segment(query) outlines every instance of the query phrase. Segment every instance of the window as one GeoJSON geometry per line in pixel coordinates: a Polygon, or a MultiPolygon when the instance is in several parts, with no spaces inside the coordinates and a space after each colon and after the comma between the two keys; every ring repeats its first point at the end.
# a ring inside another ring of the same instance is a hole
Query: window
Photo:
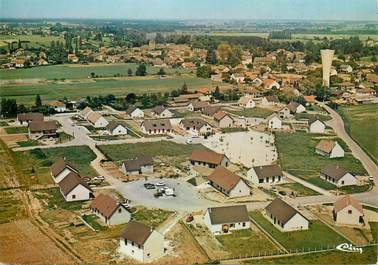
{"type": "Polygon", "coordinates": [[[72,195],[72,199],[76,199],[76,195],[72,195]]]}
{"type": "Polygon", "coordinates": [[[125,245],[129,244],[127,243],[127,239],[125,239],[124,242],[125,245]]]}
{"type": "Polygon", "coordinates": [[[259,179],[259,183],[263,183],[265,181],[263,179],[259,179]]]}
{"type": "Polygon", "coordinates": [[[118,213],[121,213],[122,211],[122,209],[120,207],[118,210],[118,213]]]}
{"type": "Polygon", "coordinates": [[[246,225],[245,221],[244,223],[243,221],[242,226],[245,227],[246,225]]]}
{"type": "Polygon", "coordinates": [[[147,257],[150,257],[150,253],[147,253],[147,257]]]}
{"type": "Polygon", "coordinates": [[[352,214],[352,210],[348,210],[348,214],[352,214]]]}
{"type": "Polygon", "coordinates": [[[131,242],[131,245],[134,246],[134,242],[131,242]]]}

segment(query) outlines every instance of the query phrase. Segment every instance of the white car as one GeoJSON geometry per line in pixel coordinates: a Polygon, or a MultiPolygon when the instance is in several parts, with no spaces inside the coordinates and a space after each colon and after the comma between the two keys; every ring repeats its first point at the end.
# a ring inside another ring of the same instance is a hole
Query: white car
{"type": "Polygon", "coordinates": [[[165,183],[163,182],[159,182],[155,184],[155,186],[160,187],[166,186],[165,185],[165,183]]]}
{"type": "Polygon", "coordinates": [[[105,177],[103,176],[97,176],[92,179],[96,181],[101,181],[105,180],[105,177]]]}
{"type": "Polygon", "coordinates": [[[186,142],[187,144],[191,144],[193,142],[192,139],[187,139],[186,142]]]}

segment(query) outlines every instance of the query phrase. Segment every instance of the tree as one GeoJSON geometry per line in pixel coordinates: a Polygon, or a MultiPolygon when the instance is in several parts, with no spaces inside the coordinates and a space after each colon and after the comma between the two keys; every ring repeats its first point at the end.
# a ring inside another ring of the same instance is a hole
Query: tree
{"type": "Polygon", "coordinates": [[[216,99],[220,99],[221,95],[219,86],[216,86],[216,87],[213,93],[213,97],[216,99]]]}
{"type": "Polygon", "coordinates": [[[222,63],[227,62],[232,54],[232,48],[229,44],[225,43],[222,43],[218,45],[217,50],[219,56],[222,63]]]}
{"type": "Polygon", "coordinates": [[[144,64],[140,64],[137,69],[135,74],[137,75],[135,76],[146,76],[147,72],[146,69],[146,65],[144,64]]]}
{"type": "Polygon", "coordinates": [[[211,76],[211,66],[207,65],[203,66],[201,66],[197,68],[196,73],[197,77],[208,78],[211,76]]]}
{"type": "Polygon", "coordinates": [[[95,78],[96,74],[93,72],[90,73],[91,78],[95,78]]]}
{"type": "Polygon", "coordinates": [[[126,102],[130,104],[134,104],[136,103],[137,97],[135,93],[128,93],[126,97],[126,102]]]}
{"type": "Polygon", "coordinates": [[[12,117],[16,116],[18,108],[17,107],[17,103],[15,99],[10,99],[2,98],[1,105],[1,110],[0,112],[3,117],[12,117]]]}
{"type": "Polygon", "coordinates": [[[40,108],[42,106],[42,102],[41,98],[39,94],[37,94],[35,100],[35,106],[36,108],[40,108]]]}
{"type": "Polygon", "coordinates": [[[188,88],[186,83],[185,81],[181,89],[181,94],[188,94],[188,88]]]}
{"type": "Polygon", "coordinates": [[[166,73],[164,69],[165,68],[160,68],[158,72],[157,71],[157,75],[164,76],[162,75],[166,75],[166,73]]]}
{"type": "Polygon", "coordinates": [[[131,68],[129,68],[127,72],[128,76],[132,76],[133,74],[133,72],[131,68]]]}
{"type": "Polygon", "coordinates": [[[210,49],[207,51],[206,62],[209,64],[213,64],[213,65],[217,64],[217,60],[216,53],[214,49],[210,49]]]}

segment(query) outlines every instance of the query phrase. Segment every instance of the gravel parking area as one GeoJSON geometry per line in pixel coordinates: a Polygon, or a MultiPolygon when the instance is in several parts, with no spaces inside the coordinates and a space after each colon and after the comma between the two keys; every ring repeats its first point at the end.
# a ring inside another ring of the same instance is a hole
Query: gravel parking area
{"type": "Polygon", "coordinates": [[[149,180],[140,180],[121,184],[117,189],[123,196],[131,201],[133,205],[142,205],[146,207],[158,208],[180,212],[185,211],[189,212],[202,210],[212,206],[216,206],[217,204],[202,198],[193,186],[185,181],[177,179],[151,179],[149,180]],[[176,197],[162,195],[164,196],[157,198],[154,197],[154,193],[156,193],[156,189],[147,190],[144,186],[144,183],[152,183],[163,182],[169,187],[175,189],[176,197]]]}

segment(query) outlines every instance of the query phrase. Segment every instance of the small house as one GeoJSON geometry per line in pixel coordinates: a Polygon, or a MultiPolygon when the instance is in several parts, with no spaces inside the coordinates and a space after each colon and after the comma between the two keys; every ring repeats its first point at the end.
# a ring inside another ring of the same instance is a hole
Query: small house
{"type": "Polygon", "coordinates": [[[164,255],[164,236],[158,232],[147,226],[141,223],[135,221],[131,221],[127,223],[121,235],[120,244],[120,252],[127,256],[144,263],[160,257],[164,255]]]}
{"type": "Polygon", "coordinates": [[[196,111],[200,111],[205,108],[209,106],[209,103],[205,101],[193,101],[189,103],[187,107],[188,111],[192,111],[190,112],[196,111]]]}
{"type": "Polygon", "coordinates": [[[227,114],[223,111],[217,111],[219,112],[215,113],[213,117],[215,122],[217,123],[218,128],[229,128],[233,126],[234,121],[231,116],[227,114]]]}
{"type": "Polygon", "coordinates": [[[278,112],[279,118],[282,119],[287,119],[291,117],[290,109],[289,108],[285,106],[286,107],[281,108],[278,112]]]}
{"type": "Polygon", "coordinates": [[[209,183],[217,190],[229,197],[232,198],[250,196],[250,189],[243,179],[237,175],[225,168],[219,165],[208,177],[209,183]]]}
{"type": "Polygon", "coordinates": [[[262,105],[267,106],[272,106],[277,105],[279,104],[279,100],[277,96],[266,96],[262,98],[261,103],[262,105]]]}
{"type": "Polygon", "coordinates": [[[256,105],[251,96],[245,96],[241,97],[238,101],[238,105],[243,108],[247,109],[250,108],[254,108],[256,105]]]}
{"type": "Polygon", "coordinates": [[[87,120],[96,128],[106,128],[106,127],[109,123],[105,118],[98,113],[96,112],[92,112],[87,116],[87,120]]]}
{"type": "Polygon", "coordinates": [[[217,153],[212,151],[193,151],[190,157],[189,158],[191,165],[196,166],[203,166],[211,168],[215,168],[218,166],[222,166],[226,167],[228,166],[230,162],[226,155],[217,153]]]}
{"type": "Polygon", "coordinates": [[[182,119],[179,124],[180,124],[181,128],[187,131],[187,132],[196,134],[201,135],[211,134],[212,132],[212,128],[208,123],[201,119],[197,118],[189,118],[187,119],[182,119]]]}
{"type": "Polygon", "coordinates": [[[39,139],[45,137],[56,137],[57,135],[57,131],[58,127],[56,121],[50,120],[52,121],[33,121],[29,122],[28,132],[30,140],[31,139],[35,139],[33,140],[39,139]]]}
{"type": "Polygon", "coordinates": [[[207,116],[211,117],[215,116],[213,115],[222,109],[218,106],[209,106],[204,108],[201,111],[201,113],[207,116]]]}
{"type": "Polygon", "coordinates": [[[247,179],[252,182],[252,183],[257,185],[262,184],[278,183],[282,181],[283,179],[283,173],[279,165],[267,165],[263,166],[259,166],[251,168],[247,173],[247,179]]]}
{"type": "Polygon", "coordinates": [[[349,195],[346,195],[335,202],[333,206],[333,218],[336,223],[336,224],[345,225],[359,225],[363,224],[363,215],[364,217],[363,209],[362,205],[356,200],[349,195]]]}
{"type": "Polygon", "coordinates": [[[306,111],[306,108],[301,104],[297,102],[291,101],[293,102],[290,102],[287,106],[287,107],[290,111],[292,114],[301,113],[306,111]]]}
{"type": "Polygon", "coordinates": [[[61,113],[67,111],[66,104],[64,102],[60,101],[51,101],[49,102],[48,103],[48,107],[56,112],[61,113]]]}
{"type": "Polygon", "coordinates": [[[119,121],[114,120],[110,121],[106,127],[107,130],[110,135],[125,135],[128,133],[127,124],[123,121],[119,121]]]}
{"type": "Polygon", "coordinates": [[[265,209],[265,217],[277,228],[281,231],[284,232],[294,231],[307,230],[309,229],[309,220],[305,217],[297,210],[281,199],[277,198],[271,202],[265,209]]]}
{"type": "Polygon", "coordinates": [[[78,174],[74,173],[71,172],[58,183],[58,185],[60,189],[60,191],[64,198],[67,202],[78,201],[89,200],[91,197],[93,193],[92,189],[90,188],[78,174]]]}
{"type": "Polygon", "coordinates": [[[173,117],[173,113],[168,109],[163,106],[155,106],[151,111],[152,115],[156,117],[163,118],[169,118],[173,117]]]}
{"type": "Polygon", "coordinates": [[[44,119],[44,117],[42,113],[22,113],[17,115],[17,123],[20,125],[27,125],[31,122],[33,121],[36,122],[42,122],[44,119]]]}
{"type": "Polygon", "coordinates": [[[237,205],[233,206],[212,207],[207,209],[204,215],[204,221],[211,233],[217,235],[222,234],[226,234],[235,230],[250,229],[251,222],[248,213],[246,205],[237,205]]]}
{"type": "Polygon", "coordinates": [[[343,168],[337,165],[331,164],[321,169],[320,174],[320,178],[321,178],[339,187],[344,186],[352,185],[356,185],[358,181],[356,177],[351,173],[347,171],[343,168]]]}
{"type": "Polygon", "coordinates": [[[316,146],[315,148],[315,152],[320,155],[330,158],[333,158],[344,157],[344,152],[343,148],[339,145],[337,141],[329,140],[321,140],[316,146]]]}
{"type": "Polygon", "coordinates": [[[50,174],[52,177],[55,183],[58,183],[63,179],[70,173],[74,173],[78,174],[78,170],[70,163],[64,159],[62,158],[63,159],[58,159],[50,168],[50,174]]]}
{"type": "Polygon", "coordinates": [[[279,89],[280,87],[279,83],[276,81],[272,79],[264,79],[263,82],[263,86],[264,88],[269,90],[272,89],[279,89]]]}
{"type": "Polygon", "coordinates": [[[133,175],[144,174],[153,173],[153,161],[152,157],[148,155],[143,155],[145,156],[140,156],[137,158],[123,161],[122,165],[121,167],[123,172],[128,175],[128,174],[133,175]]]}
{"type": "Polygon", "coordinates": [[[313,117],[308,120],[309,130],[310,133],[316,133],[323,134],[325,131],[326,126],[325,123],[316,117],[313,117]]]}
{"type": "Polygon", "coordinates": [[[131,214],[129,210],[121,203],[117,202],[112,196],[101,193],[92,202],[89,207],[93,213],[97,215],[105,224],[110,225],[116,225],[126,223],[131,220],[131,214]]]}
{"type": "Polygon", "coordinates": [[[144,112],[140,109],[134,106],[129,107],[126,111],[126,114],[132,118],[144,118],[144,112]]]}
{"type": "Polygon", "coordinates": [[[141,129],[143,133],[150,135],[159,135],[171,133],[173,131],[171,123],[169,119],[160,119],[158,120],[144,120],[141,124],[141,129]]]}
{"type": "Polygon", "coordinates": [[[86,107],[80,112],[80,116],[82,116],[82,118],[87,119],[90,114],[93,113],[93,110],[89,107],[88,106],[86,107]]]}
{"type": "Polygon", "coordinates": [[[282,121],[278,116],[278,115],[274,113],[266,118],[266,123],[268,128],[271,129],[275,130],[276,129],[282,129],[282,121]]]}

